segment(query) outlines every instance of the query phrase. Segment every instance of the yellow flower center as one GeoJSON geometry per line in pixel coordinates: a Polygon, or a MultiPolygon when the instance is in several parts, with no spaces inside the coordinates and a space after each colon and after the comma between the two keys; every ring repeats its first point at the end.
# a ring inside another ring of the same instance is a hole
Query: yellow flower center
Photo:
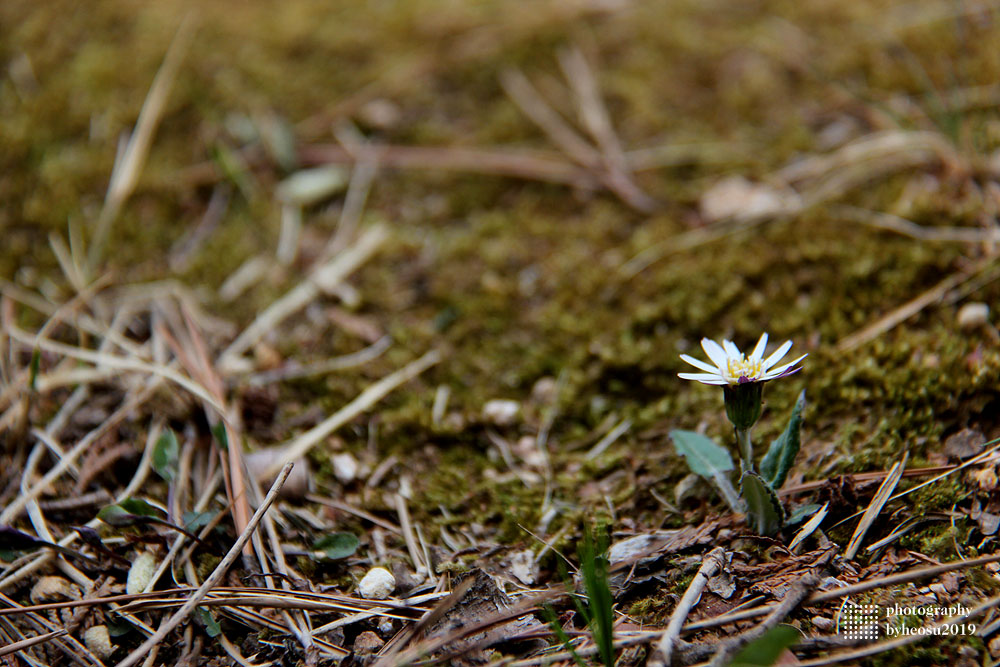
{"type": "Polygon", "coordinates": [[[754,358],[746,359],[742,354],[737,358],[730,357],[727,361],[727,370],[729,377],[738,380],[742,377],[752,381],[762,374],[762,361],[754,358]]]}

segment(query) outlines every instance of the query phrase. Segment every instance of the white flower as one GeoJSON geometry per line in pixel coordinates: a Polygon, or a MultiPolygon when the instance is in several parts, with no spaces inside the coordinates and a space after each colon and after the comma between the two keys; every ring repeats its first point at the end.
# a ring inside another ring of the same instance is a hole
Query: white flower
{"type": "Polygon", "coordinates": [[[801,368],[792,368],[807,355],[803,355],[791,362],[775,367],[778,362],[784,357],[792,346],[792,341],[787,341],[765,360],[763,356],[768,340],[768,334],[764,333],[748,357],[741,353],[735,344],[728,340],[723,340],[721,345],[713,340],[706,338],[702,339],[701,344],[712,363],[707,363],[684,354],[680,355],[681,359],[705,372],[701,373],[679,373],[679,378],[701,382],[710,385],[738,385],[747,383],[767,381],[795,373],[801,368]]]}

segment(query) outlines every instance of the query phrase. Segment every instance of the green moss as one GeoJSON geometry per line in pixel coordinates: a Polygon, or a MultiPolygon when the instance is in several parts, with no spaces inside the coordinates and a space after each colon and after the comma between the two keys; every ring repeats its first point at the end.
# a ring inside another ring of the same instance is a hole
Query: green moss
{"type": "Polygon", "coordinates": [[[666,623],[674,606],[675,605],[663,596],[651,596],[639,599],[632,603],[627,612],[629,616],[640,624],[654,626],[659,626],[666,623]]]}
{"type": "Polygon", "coordinates": [[[907,502],[913,506],[913,514],[919,516],[935,511],[950,511],[956,504],[970,495],[970,490],[956,474],[924,487],[907,496],[907,502]]]}
{"type": "Polygon", "coordinates": [[[949,524],[935,524],[929,527],[915,531],[900,540],[900,545],[939,559],[956,556],[956,543],[963,544],[956,541],[962,537],[958,528],[953,527],[949,524]]]}
{"type": "MultiPolygon", "coordinates": [[[[556,511],[547,532],[568,529],[556,546],[569,547],[582,520],[625,506],[637,528],[685,525],[701,517],[668,513],[648,497],[649,484],[666,495],[687,470],[665,439],[670,428],[703,426],[722,443],[733,442],[718,389],[678,381],[679,352],[696,353],[701,336],[727,337],[747,346],[764,330],[809,352],[802,374],[766,386],[764,415],[753,435],[759,452],[781,431],[798,391],[807,389],[803,447],[816,465],[801,471],[808,479],[887,468],[909,450],[911,466],[940,453],[942,437],[997,410],[1000,351],[985,333],[958,331],[954,303],[935,304],[853,350],[840,353],[836,344],[975,261],[976,247],[920,242],[847,221],[826,204],[674,254],[672,238],[698,228],[697,201],[710,185],[729,173],[770,179],[792,160],[821,153],[824,127],[855,121],[862,133],[899,126],[940,132],[967,154],[987,156],[1000,145],[996,109],[938,110],[929,94],[994,83],[1000,72],[993,48],[1000,29],[990,21],[892,26],[892,13],[866,3],[763,3],[725,14],[700,3],[640,3],[627,11],[600,13],[547,2],[532,12],[512,12],[510,0],[469,3],[420,0],[383,11],[365,4],[318,13],[309,2],[255,3],[238,17],[220,7],[205,7],[135,192],[114,225],[106,266],[121,283],[174,278],[197,289],[208,311],[242,326],[307,275],[307,260],[276,271],[231,304],[217,298],[216,288],[249,257],[272,254],[280,226],[272,189],[286,170],[265,160],[248,159],[249,191],[187,168],[208,163],[220,146],[239,147],[230,116],[282,118],[302,143],[328,141],[331,122],[350,115],[375,143],[552,149],[549,141],[504,94],[497,77],[506,66],[521,65],[568,120],[577,116],[558,77],[557,48],[582,44],[625,147],[691,144],[691,160],[636,174],[636,180],[663,203],[653,215],[638,214],[612,195],[523,180],[439,170],[380,170],[363,221],[386,220],[393,239],[349,280],[362,299],[354,311],[394,337],[393,349],[361,368],[280,385],[274,441],[293,437],[290,420],[314,410],[329,415],[383,376],[432,347],[445,351],[446,360],[337,433],[347,450],[397,458],[415,486],[411,512],[432,541],[437,525],[479,526],[499,543],[527,542],[547,497],[556,511]],[[525,405],[525,422],[496,431],[510,442],[537,435],[544,406],[531,405],[531,388],[541,377],[558,377],[564,382],[547,445],[553,473],[550,488],[508,477],[479,417],[487,399],[512,397],[525,405]],[[233,190],[227,211],[179,276],[163,269],[169,249],[200,219],[216,186],[233,190]],[[632,420],[632,429],[596,461],[584,462],[582,442],[607,418],[632,420]],[[371,126],[357,108],[372,96],[397,105],[401,120],[386,127],[371,126]],[[441,384],[451,389],[446,426],[430,424],[434,391],[441,384]],[[620,271],[629,258],[659,248],[663,256],[633,276],[620,271]],[[904,95],[923,112],[902,117],[894,102],[904,95]]],[[[38,89],[6,76],[0,82],[0,225],[5,230],[0,276],[66,299],[70,293],[45,242],[72,222],[89,238],[104,195],[118,137],[132,126],[181,14],[180,7],[110,1],[88,11],[59,0],[49,4],[3,3],[0,20],[10,28],[0,48],[5,64],[29,58],[38,89]]],[[[959,168],[920,165],[869,179],[834,202],[901,214],[923,225],[981,226],[990,189],[959,168]]],[[[357,351],[360,341],[322,318],[332,296],[279,332],[279,353],[302,363],[357,351]]],[[[966,493],[952,477],[905,499],[914,515],[948,509],[966,493]]],[[[307,253],[334,231],[336,212],[322,207],[306,213],[307,253]]],[[[951,529],[935,525],[907,539],[915,550],[949,553],[951,529]]],[[[998,303],[1000,284],[986,274],[958,298],[998,303]]],[[[320,484],[334,485],[326,448],[312,451],[320,484]]],[[[372,493],[370,511],[387,510],[381,493],[372,493]]]]}

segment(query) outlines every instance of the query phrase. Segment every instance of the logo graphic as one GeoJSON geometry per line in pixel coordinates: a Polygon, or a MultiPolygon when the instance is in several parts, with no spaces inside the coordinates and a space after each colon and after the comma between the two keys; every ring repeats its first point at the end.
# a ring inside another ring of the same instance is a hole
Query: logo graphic
{"type": "Polygon", "coordinates": [[[878,640],[879,630],[879,607],[875,605],[862,605],[855,603],[849,599],[845,599],[838,612],[837,627],[837,632],[847,639],[870,640],[878,640]]]}

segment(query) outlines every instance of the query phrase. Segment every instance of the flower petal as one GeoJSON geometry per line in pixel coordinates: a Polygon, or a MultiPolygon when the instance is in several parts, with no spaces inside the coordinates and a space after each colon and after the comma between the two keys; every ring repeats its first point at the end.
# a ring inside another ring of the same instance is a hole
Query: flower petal
{"type": "Polygon", "coordinates": [[[769,374],[762,378],[763,381],[769,381],[782,378],[787,377],[796,373],[802,370],[802,367],[796,367],[798,368],[784,369],[780,373],[773,374],[769,374]]]}
{"type": "Polygon", "coordinates": [[[776,368],[772,370],[767,371],[766,375],[771,376],[771,378],[780,377],[785,371],[793,366],[798,363],[809,354],[805,354],[791,362],[784,365],[776,368]]]}
{"type": "Polygon", "coordinates": [[[711,360],[717,367],[722,368],[726,367],[728,356],[725,350],[715,341],[704,337],[701,342],[702,347],[711,360]]]}
{"type": "Polygon", "coordinates": [[[760,338],[752,353],[750,354],[750,358],[759,360],[763,358],[763,356],[768,340],[768,335],[765,331],[760,338]]]}
{"type": "Polygon", "coordinates": [[[767,371],[772,366],[782,359],[792,346],[792,341],[789,340],[780,346],[775,352],[762,362],[762,370],[767,371]]]}
{"type": "Polygon", "coordinates": [[[712,373],[718,374],[720,369],[702,361],[685,354],[681,354],[680,358],[684,361],[702,370],[712,373]]]}
{"type": "Polygon", "coordinates": [[[738,347],[731,341],[727,340],[723,340],[723,346],[729,358],[739,358],[742,356],[740,351],[738,347]]]}
{"type": "Polygon", "coordinates": [[[682,379],[698,381],[704,384],[713,385],[725,385],[729,383],[717,375],[709,374],[679,373],[678,376],[682,379]]]}

